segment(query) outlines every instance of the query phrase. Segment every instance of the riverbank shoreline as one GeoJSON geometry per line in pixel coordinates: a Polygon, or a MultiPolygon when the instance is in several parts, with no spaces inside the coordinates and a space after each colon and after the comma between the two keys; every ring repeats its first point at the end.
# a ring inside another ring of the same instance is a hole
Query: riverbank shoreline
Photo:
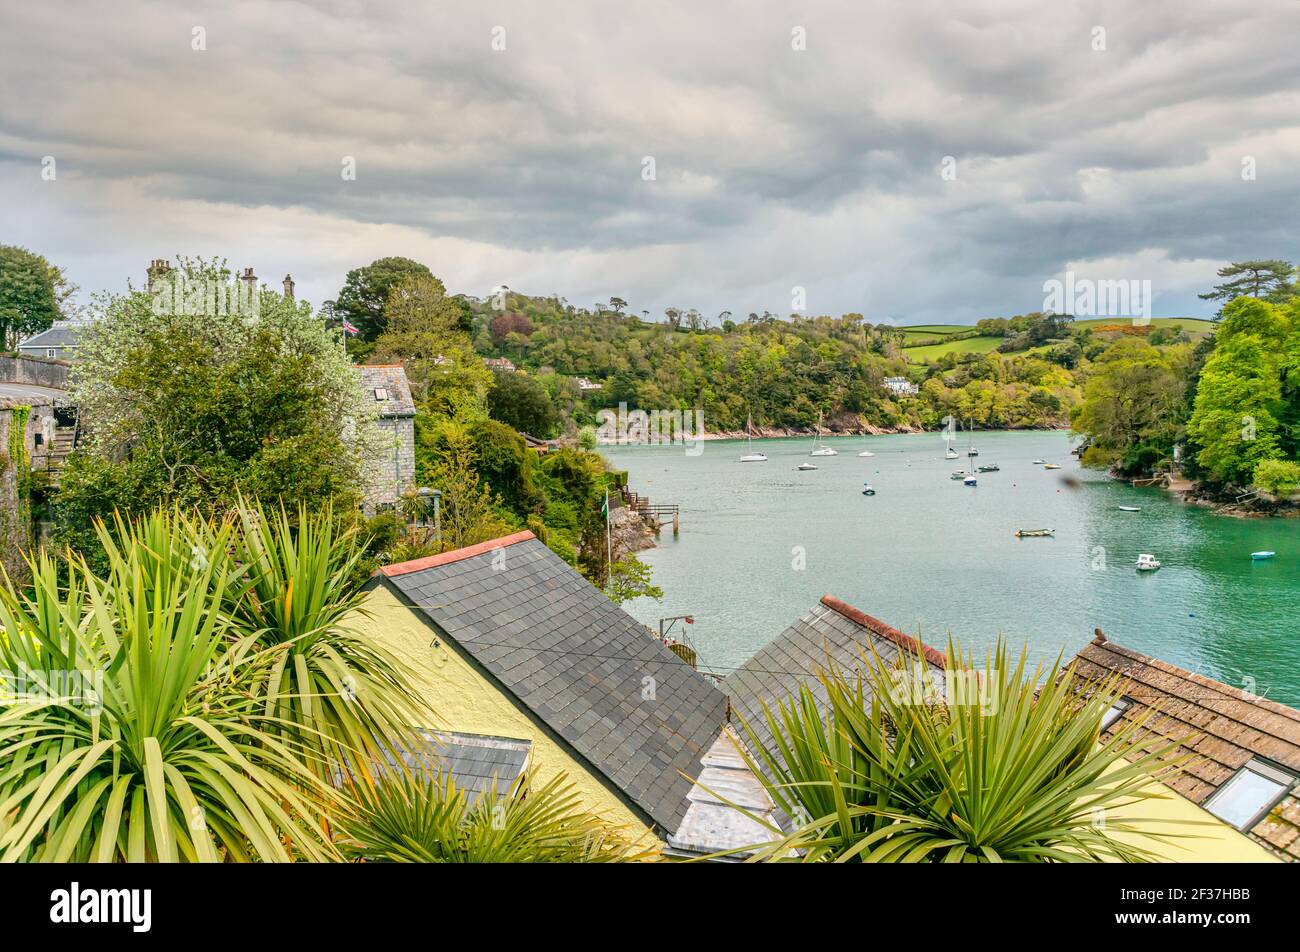
{"type": "MultiPolygon", "coordinates": [[[[917,427],[880,427],[870,424],[864,424],[855,428],[845,429],[833,429],[824,425],[819,431],[817,427],[753,427],[752,431],[738,430],[715,430],[693,437],[687,442],[706,442],[732,440],[768,440],[808,438],[818,435],[828,439],[869,436],[942,434],[942,430],[917,427]]],[[[999,432],[1066,432],[1070,427],[1065,424],[1049,427],[999,428],[999,432]]],[[[639,441],[630,440],[626,442],[598,441],[598,447],[620,447],[640,445],[639,441]]],[[[683,440],[675,439],[671,443],[682,444],[683,440]]],[[[969,430],[961,430],[957,432],[969,434],[969,430]]],[[[669,445],[669,441],[665,442],[656,445],[669,445]]]]}

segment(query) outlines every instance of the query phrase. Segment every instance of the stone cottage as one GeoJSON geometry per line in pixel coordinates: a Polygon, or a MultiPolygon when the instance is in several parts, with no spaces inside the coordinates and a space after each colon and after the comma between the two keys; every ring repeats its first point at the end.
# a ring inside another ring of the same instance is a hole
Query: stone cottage
{"type": "Polygon", "coordinates": [[[415,409],[409,383],[401,364],[361,366],[357,368],[365,395],[377,402],[379,409],[378,425],[390,439],[385,441],[383,453],[371,463],[364,492],[366,513],[371,513],[395,506],[400,502],[402,495],[415,490],[414,431],[415,409]]]}

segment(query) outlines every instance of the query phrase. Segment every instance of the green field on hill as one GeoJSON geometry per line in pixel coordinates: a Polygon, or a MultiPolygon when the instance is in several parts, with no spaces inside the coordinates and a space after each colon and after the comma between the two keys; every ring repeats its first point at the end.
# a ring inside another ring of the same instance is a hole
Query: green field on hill
{"type": "Polygon", "coordinates": [[[904,348],[904,354],[911,363],[918,363],[925,360],[933,360],[947,353],[987,353],[993,351],[1001,342],[1003,338],[990,336],[980,336],[930,345],[904,348]]]}

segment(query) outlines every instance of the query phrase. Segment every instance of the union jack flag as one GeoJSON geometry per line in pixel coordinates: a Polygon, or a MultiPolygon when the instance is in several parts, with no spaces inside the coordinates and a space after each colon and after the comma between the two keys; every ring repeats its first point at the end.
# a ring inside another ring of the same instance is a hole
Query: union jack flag
{"type": "Polygon", "coordinates": [[[341,320],[343,329],[348,335],[355,336],[359,333],[359,329],[345,318],[341,320]]]}

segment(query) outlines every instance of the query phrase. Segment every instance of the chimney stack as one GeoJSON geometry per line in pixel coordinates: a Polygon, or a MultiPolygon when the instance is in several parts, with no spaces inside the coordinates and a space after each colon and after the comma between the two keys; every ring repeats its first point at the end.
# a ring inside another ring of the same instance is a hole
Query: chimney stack
{"type": "Polygon", "coordinates": [[[294,301],[294,290],[295,284],[290,275],[287,273],[283,281],[284,295],[288,301],[294,301]]]}
{"type": "Polygon", "coordinates": [[[159,279],[163,278],[172,271],[169,261],[162,259],[152,259],[147,269],[147,290],[151,295],[154,291],[155,282],[159,279]]]}

